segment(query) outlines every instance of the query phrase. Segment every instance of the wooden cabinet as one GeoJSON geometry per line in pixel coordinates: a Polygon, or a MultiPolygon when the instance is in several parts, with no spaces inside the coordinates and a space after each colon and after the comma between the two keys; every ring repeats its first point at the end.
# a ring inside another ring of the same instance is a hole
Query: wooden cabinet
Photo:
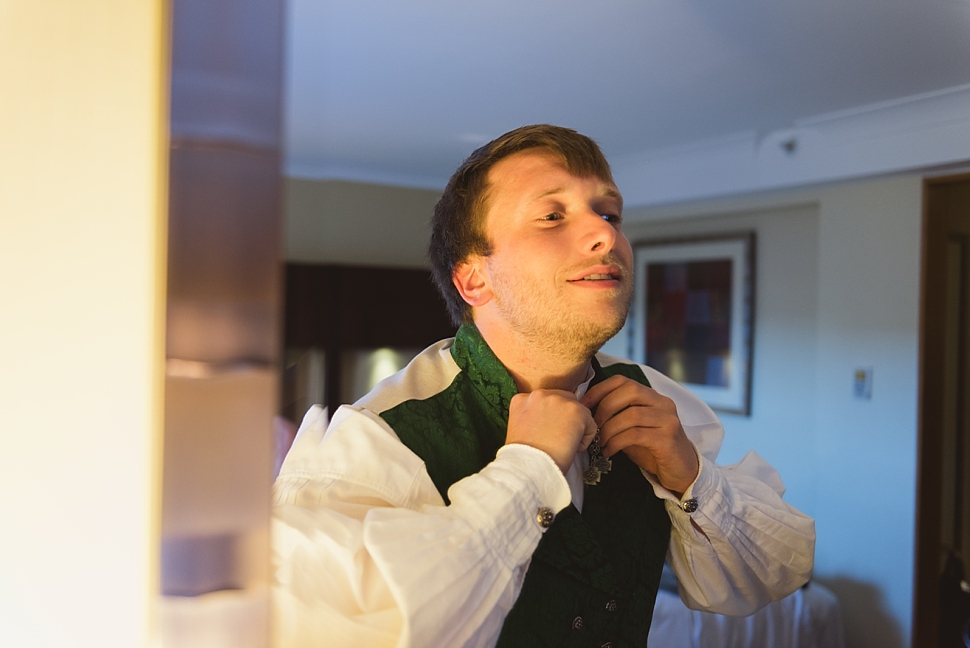
{"type": "Polygon", "coordinates": [[[341,358],[344,351],[358,349],[396,348],[421,349],[443,338],[453,336],[456,328],[451,322],[444,303],[432,282],[429,269],[422,269],[290,263],[286,266],[284,343],[287,349],[321,349],[324,353],[326,402],[332,412],[341,402],[341,358]]]}

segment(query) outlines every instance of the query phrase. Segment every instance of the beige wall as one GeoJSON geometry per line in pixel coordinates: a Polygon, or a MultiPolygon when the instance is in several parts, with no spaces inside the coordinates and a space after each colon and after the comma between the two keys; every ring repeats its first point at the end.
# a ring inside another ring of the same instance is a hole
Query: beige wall
{"type": "Polygon", "coordinates": [[[286,245],[285,256],[288,261],[409,267],[426,267],[425,255],[429,233],[428,225],[435,204],[441,193],[436,191],[339,181],[320,181],[288,179],[285,188],[286,245]]]}
{"type": "Polygon", "coordinates": [[[166,164],[165,119],[166,3],[155,0],[14,0],[0,3],[0,229],[0,515],[0,645],[40,647],[148,646],[151,632],[151,600],[156,590],[160,421],[163,347],[164,208],[166,164]]]}
{"type": "Polygon", "coordinates": [[[721,461],[727,463],[740,460],[748,449],[754,448],[781,471],[789,488],[789,501],[802,509],[814,508],[814,481],[812,473],[801,470],[801,457],[813,455],[815,422],[811,416],[792,416],[814,402],[818,304],[818,243],[819,209],[816,203],[634,224],[626,227],[631,242],[653,239],[756,231],[755,308],[754,346],[752,373],[752,409],[750,417],[721,415],[730,432],[722,448],[721,461]]]}

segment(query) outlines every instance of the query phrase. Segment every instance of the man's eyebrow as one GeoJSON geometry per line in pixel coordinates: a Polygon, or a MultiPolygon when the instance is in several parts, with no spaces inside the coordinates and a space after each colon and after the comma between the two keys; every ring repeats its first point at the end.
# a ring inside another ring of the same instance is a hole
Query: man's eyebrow
{"type": "MultiPolygon", "coordinates": [[[[602,190],[602,195],[606,197],[614,198],[622,203],[623,199],[622,194],[614,187],[607,186],[602,190]]],[[[538,201],[545,197],[566,191],[566,186],[560,186],[542,192],[536,195],[533,199],[533,201],[538,201]]]]}
{"type": "Polygon", "coordinates": [[[606,196],[611,197],[617,200],[622,204],[623,200],[622,194],[614,187],[607,187],[603,194],[606,196]]]}
{"type": "Polygon", "coordinates": [[[548,196],[553,195],[564,192],[567,189],[563,186],[559,186],[542,192],[536,195],[533,199],[533,201],[537,201],[548,196]]]}

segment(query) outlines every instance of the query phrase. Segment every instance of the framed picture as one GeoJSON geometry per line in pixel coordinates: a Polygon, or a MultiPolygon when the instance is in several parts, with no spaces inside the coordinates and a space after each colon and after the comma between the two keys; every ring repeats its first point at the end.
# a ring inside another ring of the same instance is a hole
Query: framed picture
{"type": "Polygon", "coordinates": [[[743,415],[749,415],[753,329],[755,233],[746,233],[687,239],[647,241],[635,244],[635,291],[629,341],[633,359],[656,369],[686,386],[715,410],[743,415]]]}

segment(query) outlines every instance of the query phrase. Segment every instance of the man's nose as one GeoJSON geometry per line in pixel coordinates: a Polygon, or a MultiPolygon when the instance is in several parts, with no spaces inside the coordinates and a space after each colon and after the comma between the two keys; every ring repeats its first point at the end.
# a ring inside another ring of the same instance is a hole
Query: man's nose
{"type": "Polygon", "coordinates": [[[605,218],[602,214],[591,212],[587,221],[587,230],[585,238],[583,242],[583,248],[588,251],[602,253],[608,252],[612,250],[615,244],[617,236],[617,231],[615,225],[605,218]]]}

